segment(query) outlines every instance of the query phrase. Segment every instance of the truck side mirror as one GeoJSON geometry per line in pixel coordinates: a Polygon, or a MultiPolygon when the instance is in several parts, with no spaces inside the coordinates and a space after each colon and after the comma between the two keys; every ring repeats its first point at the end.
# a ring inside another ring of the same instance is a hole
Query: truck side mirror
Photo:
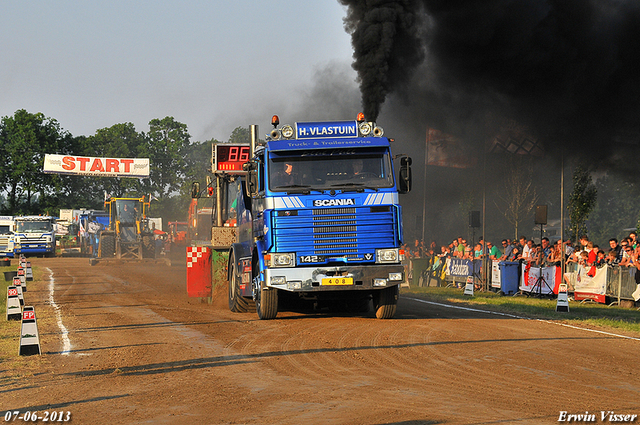
{"type": "Polygon", "coordinates": [[[404,194],[410,192],[412,183],[412,176],[411,169],[412,159],[409,157],[401,157],[401,163],[398,182],[399,186],[399,192],[404,194]]]}
{"type": "Polygon", "coordinates": [[[246,188],[246,196],[251,197],[256,196],[258,192],[258,185],[257,164],[252,161],[243,164],[243,170],[247,172],[245,190],[246,188]]]}
{"type": "Polygon", "coordinates": [[[191,193],[191,197],[194,198],[199,198],[200,196],[200,186],[199,182],[193,182],[192,184],[191,193]]]}

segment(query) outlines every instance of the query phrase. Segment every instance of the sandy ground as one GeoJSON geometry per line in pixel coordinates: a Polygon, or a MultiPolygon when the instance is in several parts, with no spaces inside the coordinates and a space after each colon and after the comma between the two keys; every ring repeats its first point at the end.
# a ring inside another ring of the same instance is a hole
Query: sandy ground
{"type": "Polygon", "coordinates": [[[600,410],[640,415],[639,341],[536,321],[512,318],[418,302],[408,296],[401,296],[395,320],[375,320],[373,313],[358,315],[335,312],[280,312],[274,321],[259,321],[255,313],[238,314],[228,311],[225,293],[210,304],[186,297],[186,268],[182,265],[90,265],[86,258],[32,259],[32,264],[45,270],[43,281],[29,283],[28,302],[37,308],[43,360],[38,372],[26,374],[0,367],[0,407],[3,411],[70,411],[72,423],[325,424],[532,424],[557,423],[560,414],[595,414],[601,423],[600,410]]]}

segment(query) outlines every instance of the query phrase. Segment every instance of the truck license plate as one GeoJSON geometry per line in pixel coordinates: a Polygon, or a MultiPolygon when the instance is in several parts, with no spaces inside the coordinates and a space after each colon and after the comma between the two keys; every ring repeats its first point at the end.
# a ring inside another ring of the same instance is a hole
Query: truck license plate
{"type": "Polygon", "coordinates": [[[349,277],[335,277],[333,278],[323,278],[321,281],[321,285],[353,285],[353,278],[349,277]]]}

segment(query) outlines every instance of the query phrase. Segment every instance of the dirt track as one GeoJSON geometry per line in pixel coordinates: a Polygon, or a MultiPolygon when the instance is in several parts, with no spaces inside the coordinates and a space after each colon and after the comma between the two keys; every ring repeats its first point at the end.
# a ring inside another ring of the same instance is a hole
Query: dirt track
{"type": "Polygon", "coordinates": [[[31,283],[26,296],[40,316],[56,317],[49,296],[60,307],[62,324],[67,329],[70,346],[65,346],[57,320],[43,320],[39,328],[44,355],[43,370],[28,377],[14,371],[0,370],[0,410],[70,410],[73,423],[127,423],[338,424],[511,423],[526,424],[557,423],[561,410],[573,414],[595,413],[600,423],[600,410],[640,415],[640,373],[637,367],[640,342],[537,321],[516,319],[422,303],[402,296],[395,320],[380,321],[368,315],[281,312],[274,321],[259,321],[255,313],[239,314],[228,312],[224,296],[209,305],[186,297],[184,266],[89,266],[87,258],[32,259],[34,265],[45,269],[45,281],[31,283]]]}

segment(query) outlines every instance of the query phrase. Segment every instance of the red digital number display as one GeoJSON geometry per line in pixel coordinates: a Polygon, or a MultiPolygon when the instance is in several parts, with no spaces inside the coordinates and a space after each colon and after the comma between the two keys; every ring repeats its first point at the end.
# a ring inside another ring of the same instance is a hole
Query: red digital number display
{"type": "Polygon", "coordinates": [[[13,288],[15,289],[8,289],[8,296],[18,296],[18,292],[17,289],[13,288]]]}
{"type": "Polygon", "coordinates": [[[250,146],[246,145],[216,145],[215,156],[216,159],[215,164],[215,171],[227,171],[225,172],[234,171],[243,171],[242,165],[250,160],[250,146]]]}

